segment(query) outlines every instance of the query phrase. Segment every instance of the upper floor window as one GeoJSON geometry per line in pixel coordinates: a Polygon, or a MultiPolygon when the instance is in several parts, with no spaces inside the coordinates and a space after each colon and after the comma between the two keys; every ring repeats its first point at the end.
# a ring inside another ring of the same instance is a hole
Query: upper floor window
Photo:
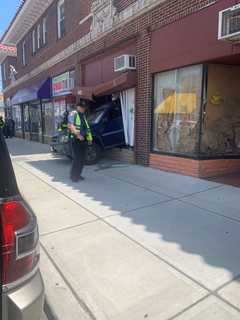
{"type": "Polygon", "coordinates": [[[41,27],[40,23],[37,27],[37,48],[40,49],[41,45],[41,27]]]}
{"type": "Polygon", "coordinates": [[[63,37],[65,34],[65,7],[64,0],[59,0],[57,7],[58,27],[58,37],[59,39],[63,37]]]}
{"type": "Polygon", "coordinates": [[[26,65],[26,41],[24,40],[22,44],[22,63],[25,67],[26,65]]]}
{"type": "Polygon", "coordinates": [[[4,62],[2,65],[2,73],[3,79],[5,82],[7,78],[6,73],[6,65],[4,62]]]}
{"type": "Polygon", "coordinates": [[[32,33],[32,51],[34,55],[36,52],[36,35],[35,28],[32,33]]]}
{"type": "Polygon", "coordinates": [[[47,41],[47,21],[46,16],[43,20],[42,29],[42,33],[43,45],[45,45],[47,41]]]}

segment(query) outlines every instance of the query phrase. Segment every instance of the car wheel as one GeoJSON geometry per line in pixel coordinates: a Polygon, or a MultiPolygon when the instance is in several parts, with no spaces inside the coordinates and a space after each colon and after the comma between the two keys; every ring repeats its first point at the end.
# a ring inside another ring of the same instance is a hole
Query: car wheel
{"type": "Polygon", "coordinates": [[[96,164],[99,160],[101,155],[101,149],[99,145],[95,143],[92,145],[88,146],[86,154],[86,164],[88,165],[92,165],[96,164]]]}

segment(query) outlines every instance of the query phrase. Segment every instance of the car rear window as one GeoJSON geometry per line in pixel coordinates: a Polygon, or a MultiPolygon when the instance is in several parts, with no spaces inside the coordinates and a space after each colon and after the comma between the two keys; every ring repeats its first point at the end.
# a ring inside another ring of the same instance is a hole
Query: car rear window
{"type": "Polygon", "coordinates": [[[16,195],[19,193],[17,185],[16,180],[11,161],[7,147],[3,136],[0,132],[0,198],[11,197],[16,195]]]}

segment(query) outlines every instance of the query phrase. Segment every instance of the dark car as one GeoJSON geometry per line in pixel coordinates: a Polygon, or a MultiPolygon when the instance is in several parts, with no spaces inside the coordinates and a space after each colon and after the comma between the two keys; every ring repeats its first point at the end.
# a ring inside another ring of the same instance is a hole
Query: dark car
{"type": "MultiPolygon", "coordinates": [[[[86,160],[87,164],[94,164],[100,159],[101,153],[105,150],[111,149],[115,147],[120,147],[125,145],[125,140],[123,122],[121,108],[120,104],[116,103],[108,103],[98,108],[97,108],[89,115],[88,120],[90,124],[94,140],[93,145],[88,147],[88,150],[86,160]]],[[[52,151],[61,154],[65,155],[71,158],[72,157],[71,146],[67,130],[59,132],[54,136],[52,140],[51,147],[52,151]]]]}
{"type": "Polygon", "coordinates": [[[22,197],[18,189],[12,165],[4,138],[0,131],[0,228],[1,240],[0,244],[1,264],[0,272],[1,276],[1,291],[2,293],[0,302],[1,320],[40,320],[42,315],[44,296],[44,285],[39,270],[39,235],[36,217],[26,202],[22,197]]]}

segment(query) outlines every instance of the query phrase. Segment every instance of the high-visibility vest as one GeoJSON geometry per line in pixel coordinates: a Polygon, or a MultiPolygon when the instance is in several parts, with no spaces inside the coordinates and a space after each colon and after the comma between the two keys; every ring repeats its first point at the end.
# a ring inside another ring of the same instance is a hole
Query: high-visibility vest
{"type": "Polygon", "coordinates": [[[0,128],[2,129],[3,128],[5,124],[3,120],[0,120],[0,128]]]}
{"type": "Polygon", "coordinates": [[[68,129],[68,124],[66,123],[61,123],[61,124],[58,130],[60,132],[64,131],[68,129]]]}
{"type": "MultiPolygon", "coordinates": [[[[85,115],[83,115],[84,120],[86,125],[87,131],[86,135],[86,139],[88,142],[92,142],[93,140],[93,138],[90,127],[87,120],[85,115]]],[[[80,115],[77,113],[74,118],[74,126],[75,126],[77,130],[81,132],[82,128],[82,123],[80,115]]],[[[74,138],[74,134],[71,134],[71,138],[74,138]]]]}

